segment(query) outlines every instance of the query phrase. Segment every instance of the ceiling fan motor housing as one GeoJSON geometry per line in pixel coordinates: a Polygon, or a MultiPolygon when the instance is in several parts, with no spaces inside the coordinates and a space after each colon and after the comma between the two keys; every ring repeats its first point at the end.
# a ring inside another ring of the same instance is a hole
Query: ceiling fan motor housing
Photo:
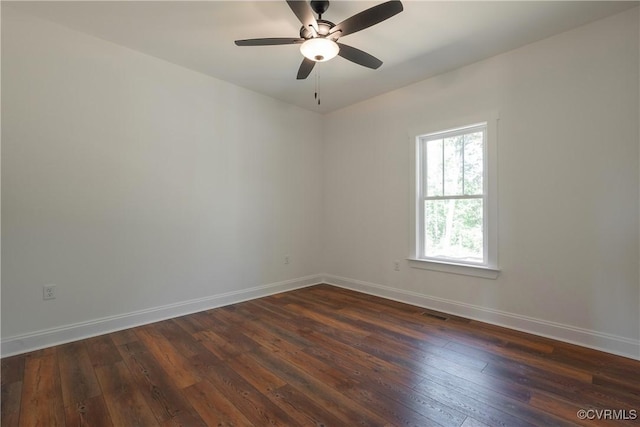
{"type": "MultiPolygon", "coordinates": [[[[332,28],[335,27],[335,23],[325,20],[319,19],[317,20],[318,30],[318,36],[325,37],[327,36],[332,28]]],[[[300,37],[307,39],[311,38],[316,37],[315,31],[309,28],[302,26],[300,29],[300,37]]],[[[337,40],[339,36],[338,32],[335,34],[331,35],[330,39],[337,40]]]]}

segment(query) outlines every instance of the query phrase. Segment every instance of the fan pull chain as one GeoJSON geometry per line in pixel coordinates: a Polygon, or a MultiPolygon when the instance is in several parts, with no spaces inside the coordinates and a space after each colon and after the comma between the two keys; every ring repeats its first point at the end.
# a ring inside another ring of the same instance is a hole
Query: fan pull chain
{"type": "Polygon", "coordinates": [[[319,73],[316,69],[315,78],[315,88],[314,99],[318,100],[317,101],[317,105],[319,105],[321,104],[320,97],[320,80],[319,73]]]}

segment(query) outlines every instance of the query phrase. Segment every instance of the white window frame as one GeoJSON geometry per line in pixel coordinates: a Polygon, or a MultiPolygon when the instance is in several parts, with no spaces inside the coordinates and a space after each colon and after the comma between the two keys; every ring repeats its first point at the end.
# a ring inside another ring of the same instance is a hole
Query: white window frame
{"type": "Polygon", "coordinates": [[[451,122],[410,130],[411,158],[411,183],[412,187],[411,200],[411,238],[410,256],[408,260],[411,267],[449,273],[467,275],[491,279],[496,279],[499,275],[497,252],[497,226],[498,222],[497,213],[497,146],[498,114],[494,112],[482,114],[451,122]],[[424,158],[421,154],[421,140],[432,135],[458,131],[472,128],[485,124],[485,137],[483,149],[483,245],[484,263],[466,262],[453,259],[441,258],[423,258],[424,232],[424,196],[422,186],[425,181],[421,179],[424,158]]]}

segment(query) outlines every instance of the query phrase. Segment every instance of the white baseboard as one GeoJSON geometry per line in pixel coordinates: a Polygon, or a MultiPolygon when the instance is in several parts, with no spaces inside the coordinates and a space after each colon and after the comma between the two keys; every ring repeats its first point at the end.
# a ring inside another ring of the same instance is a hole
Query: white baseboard
{"type": "Polygon", "coordinates": [[[2,338],[0,356],[5,357],[66,343],[172,318],[227,305],[313,285],[322,282],[322,275],[314,275],[250,288],[176,303],[134,312],[87,321],[39,331],[24,335],[2,338]]]}
{"type": "Polygon", "coordinates": [[[323,283],[329,284],[389,299],[525,332],[587,347],[635,359],[640,361],[640,341],[618,336],[534,318],[403,290],[368,282],[325,274],[304,277],[167,305],[120,315],[107,317],[2,339],[0,353],[2,357],[10,356],[125,329],[270,295],[323,283]]]}
{"type": "Polygon", "coordinates": [[[630,358],[640,360],[640,340],[636,340],[586,329],[516,314],[465,303],[454,301],[358,280],[329,275],[323,275],[324,282],[333,285],[353,290],[458,316],[562,341],[630,358]]]}

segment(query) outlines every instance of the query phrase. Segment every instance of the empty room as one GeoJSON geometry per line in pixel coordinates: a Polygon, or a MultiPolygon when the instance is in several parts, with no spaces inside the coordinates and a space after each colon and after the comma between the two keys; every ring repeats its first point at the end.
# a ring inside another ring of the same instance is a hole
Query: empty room
{"type": "Polygon", "coordinates": [[[1,5],[1,426],[8,426],[481,426],[623,426],[640,424],[640,3],[629,1],[276,1],[3,1],[1,5]]]}

